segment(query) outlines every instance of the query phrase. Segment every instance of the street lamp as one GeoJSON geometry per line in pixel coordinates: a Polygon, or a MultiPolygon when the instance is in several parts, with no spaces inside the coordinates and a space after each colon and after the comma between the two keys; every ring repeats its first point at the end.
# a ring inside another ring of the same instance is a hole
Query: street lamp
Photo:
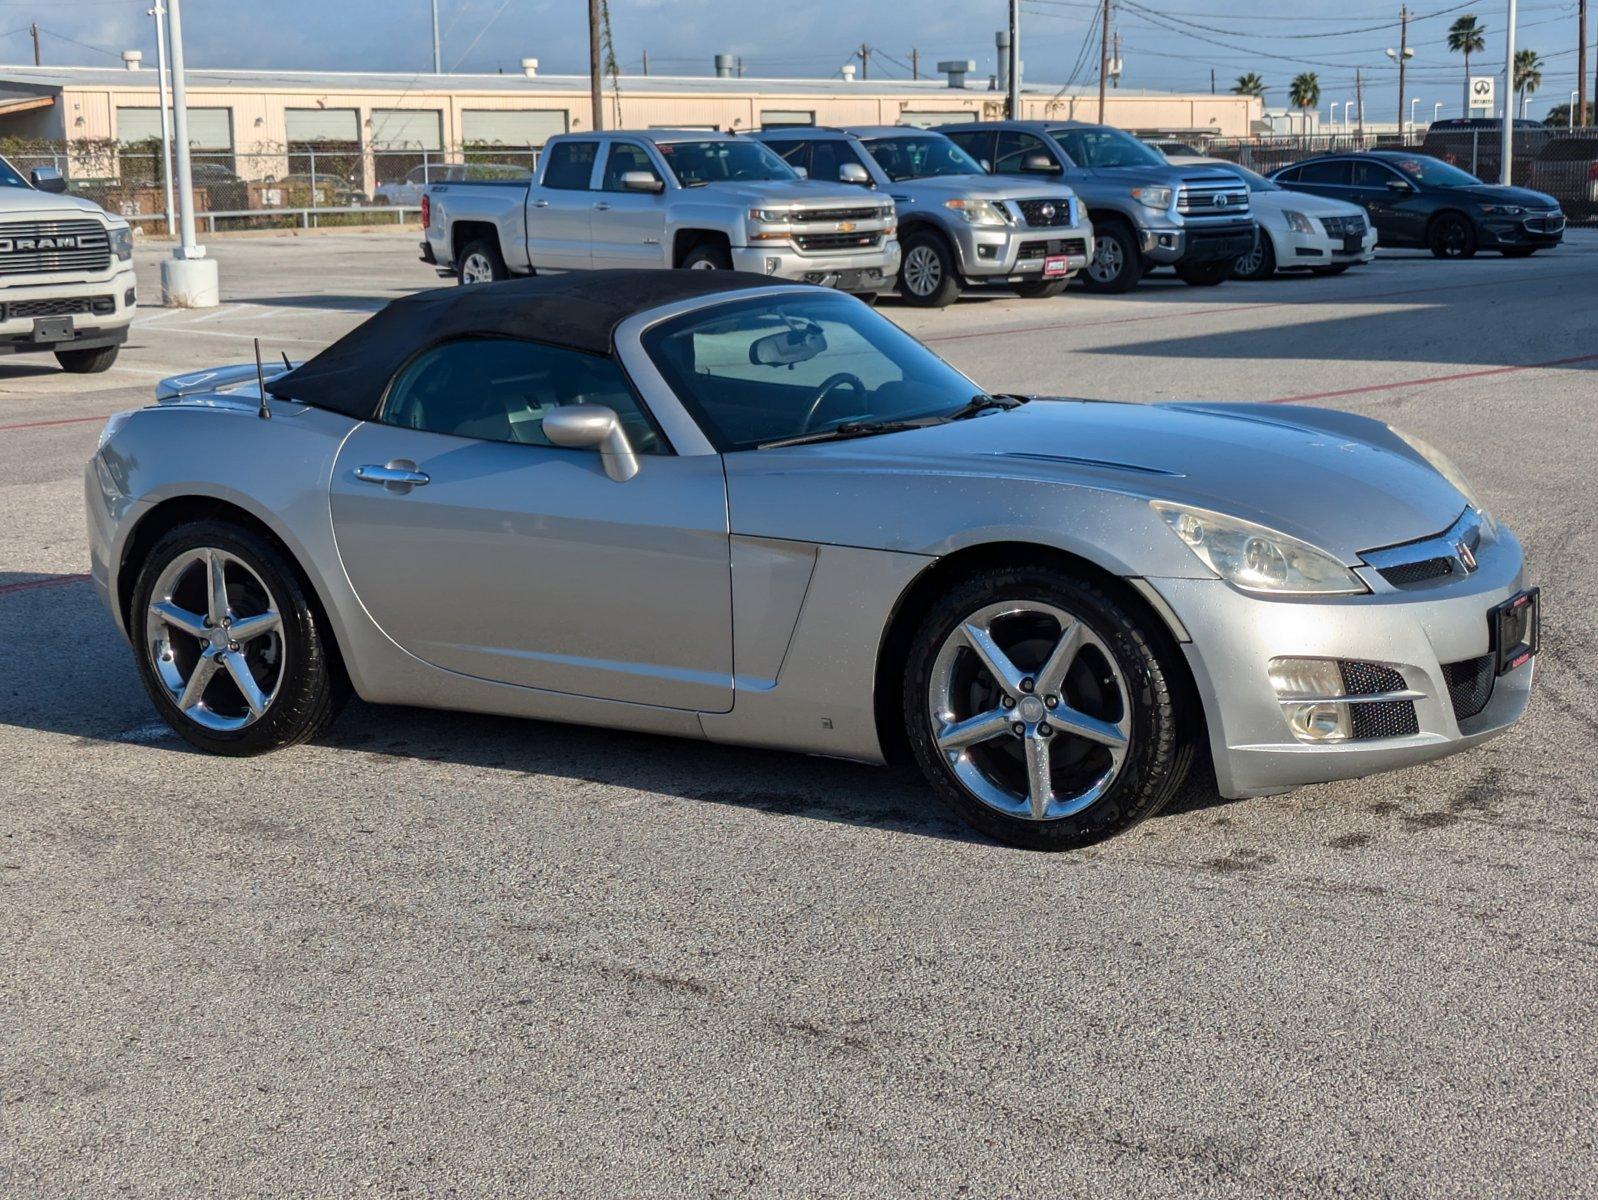
{"type": "Polygon", "coordinates": [[[161,263],[161,281],[164,300],[170,307],[209,308],[219,305],[219,275],[216,261],[205,257],[205,248],[196,241],[185,72],[180,5],[182,0],[167,0],[168,38],[171,63],[175,164],[180,240],[171,257],[161,263]]]}
{"type": "Polygon", "coordinates": [[[1574,118],[1578,101],[1579,92],[1574,91],[1570,93],[1570,102],[1567,109],[1567,129],[1573,130],[1574,126],[1574,118]]]}
{"type": "Polygon", "coordinates": [[[1353,116],[1354,100],[1345,101],[1344,110],[1344,132],[1350,131],[1350,124],[1353,116]]]}
{"type": "Polygon", "coordinates": [[[1434,105],[1434,111],[1433,122],[1434,124],[1440,119],[1440,112],[1443,106],[1443,102],[1436,102],[1434,105]]]}
{"type": "Polygon", "coordinates": [[[1338,117],[1337,110],[1341,107],[1340,102],[1329,102],[1329,123],[1333,129],[1339,128],[1338,117]]]}
{"type": "Polygon", "coordinates": [[[1413,132],[1417,124],[1416,113],[1416,109],[1419,102],[1418,98],[1412,97],[1410,101],[1410,117],[1409,122],[1410,128],[1410,132],[1413,132]]]}

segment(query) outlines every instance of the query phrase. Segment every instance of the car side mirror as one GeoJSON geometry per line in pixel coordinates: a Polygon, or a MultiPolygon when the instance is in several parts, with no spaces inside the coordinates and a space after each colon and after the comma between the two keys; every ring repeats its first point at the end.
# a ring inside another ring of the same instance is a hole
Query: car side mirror
{"type": "Polygon", "coordinates": [[[1414,190],[1410,184],[1404,181],[1395,179],[1391,179],[1387,181],[1386,186],[1389,191],[1399,194],[1407,194],[1414,190]]]}
{"type": "Polygon", "coordinates": [[[809,178],[808,168],[801,166],[790,166],[800,180],[807,181],[809,178]]]}
{"type": "Polygon", "coordinates": [[[663,181],[651,172],[634,170],[623,173],[620,180],[624,189],[631,191],[650,193],[659,193],[663,191],[664,185],[663,181]]]}
{"type": "Polygon", "coordinates": [[[637,458],[615,411],[607,406],[588,404],[558,406],[547,412],[542,421],[544,436],[555,446],[574,449],[598,449],[607,475],[616,482],[626,482],[639,472],[637,458]]]}
{"type": "Polygon", "coordinates": [[[838,173],[839,182],[862,186],[870,186],[870,177],[864,166],[859,163],[841,163],[838,173]]]}
{"type": "Polygon", "coordinates": [[[55,193],[64,193],[67,189],[66,181],[58,169],[51,166],[40,166],[32,169],[30,173],[30,179],[34,188],[42,192],[55,193]]]}
{"type": "Polygon", "coordinates": [[[1062,169],[1045,154],[1034,154],[1024,158],[1022,172],[1030,174],[1050,174],[1057,173],[1062,169]]]}
{"type": "Polygon", "coordinates": [[[991,173],[993,169],[991,161],[985,158],[983,158],[978,160],[978,164],[984,172],[991,173]]]}

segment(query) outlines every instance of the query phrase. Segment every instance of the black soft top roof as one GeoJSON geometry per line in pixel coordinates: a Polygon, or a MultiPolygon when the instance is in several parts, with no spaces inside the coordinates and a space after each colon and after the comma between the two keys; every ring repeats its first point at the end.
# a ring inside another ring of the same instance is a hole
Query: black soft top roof
{"type": "Polygon", "coordinates": [[[766,276],[740,272],[672,270],[608,270],[533,277],[492,284],[432,289],[395,300],[349,333],[295,369],[266,383],[268,393],[364,420],[375,417],[389,380],[416,352],[438,342],[462,336],[496,335],[526,338],[596,354],[611,354],[614,329],[632,315],[681,300],[772,285],[766,276]]]}

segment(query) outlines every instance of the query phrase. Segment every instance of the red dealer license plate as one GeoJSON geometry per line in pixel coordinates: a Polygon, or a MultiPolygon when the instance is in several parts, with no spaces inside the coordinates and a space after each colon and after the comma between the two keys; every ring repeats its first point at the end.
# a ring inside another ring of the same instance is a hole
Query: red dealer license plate
{"type": "Polygon", "coordinates": [[[1044,277],[1063,277],[1069,274],[1069,261],[1067,256],[1061,255],[1055,255],[1044,258],[1043,273],[1044,277]]]}

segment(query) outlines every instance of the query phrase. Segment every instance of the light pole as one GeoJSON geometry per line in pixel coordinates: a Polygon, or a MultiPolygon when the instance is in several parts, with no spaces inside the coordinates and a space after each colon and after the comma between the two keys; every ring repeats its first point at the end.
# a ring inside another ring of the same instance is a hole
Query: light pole
{"type": "Polygon", "coordinates": [[[1007,52],[1006,74],[1008,87],[1006,104],[1009,120],[1022,120],[1019,106],[1020,100],[1019,0],[1010,0],[1008,18],[1009,34],[1007,52]]]}
{"type": "Polygon", "coordinates": [[[174,307],[194,308],[215,307],[219,302],[219,276],[216,261],[205,258],[205,247],[196,243],[196,237],[181,18],[181,0],[167,0],[168,33],[171,56],[173,114],[180,241],[171,258],[162,262],[161,277],[165,303],[174,307]]]}
{"type": "Polygon", "coordinates": [[[1502,118],[1500,184],[1506,186],[1511,184],[1512,174],[1514,67],[1516,34],[1517,0],[1508,0],[1506,31],[1506,43],[1504,77],[1504,91],[1505,99],[1502,118]]]}
{"type": "Polygon", "coordinates": [[[1434,102],[1434,110],[1433,123],[1435,124],[1440,118],[1440,112],[1443,106],[1443,102],[1434,102]]]}
{"type": "Polygon", "coordinates": [[[441,66],[441,49],[439,27],[438,5],[437,0],[431,0],[431,20],[433,63],[433,73],[437,75],[442,73],[441,66]]]}
{"type": "Polygon", "coordinates": [[[1579,93],[1574,90],[1570,95],[1570,102],[1567,112],[1567,129],[1573,130],[1579,93]]]}
{"type": "Polygon", "coordinates": [[[1413,133],[1417,124],[1416,111],[1419,101],[1417,97],[1410,98],[1410,109],[1409,120],[1410,132],[1413,133]]]}
{"type": "Polygon", "coordinates": [[[170,105],[168,93],[168,73],[166,57],[166,40],[164,22],[165,10],[158,0],[155,6],[146,13],[155,19],[162,151],[162,172],[167,235],[172,236],[175,232],[174,190],[172,176],[170,105]]]}
{"type": "Polygon", "coordinates": [[[1329,102],[1329,123],[1333,129],[1339,128],[1338,114],[1337,111],[1341,106],[1339,102],[1329,102]]]}

